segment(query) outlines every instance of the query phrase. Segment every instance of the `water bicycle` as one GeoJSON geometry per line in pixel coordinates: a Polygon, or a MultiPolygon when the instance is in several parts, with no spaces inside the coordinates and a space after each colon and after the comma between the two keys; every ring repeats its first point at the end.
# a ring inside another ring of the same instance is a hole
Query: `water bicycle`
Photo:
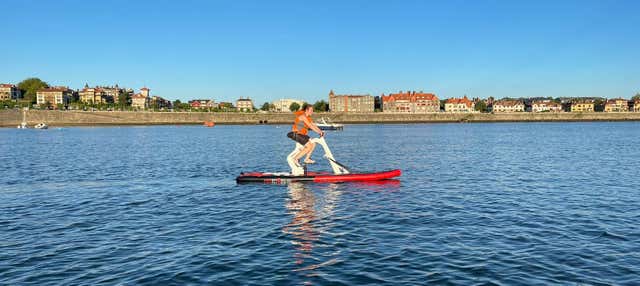
{"type": "Polygon", "coordinates": [[[304,146],[296,142],[295,148],[287,157],[287,162],[292,171],[288,172],[250,172],[242,173],[236,179],[237,183],[248,183],[253,182],[277,184],[285,184],[291,182],[311,182],[328,183],[358,181],[374,181],[390,179],[401,175],[401,170],[397,169],[382,172],[362,173],[352,172],[349,168],[335,160],[331,151],[328,146],[324,137],[310,139],[310,141],[320,145],[324,151],[324,157],[329,163],[332,169],[333,173],[325,172],[307,172],[307,165],[298,165],[294,158],[304,147],[304,146]]]}

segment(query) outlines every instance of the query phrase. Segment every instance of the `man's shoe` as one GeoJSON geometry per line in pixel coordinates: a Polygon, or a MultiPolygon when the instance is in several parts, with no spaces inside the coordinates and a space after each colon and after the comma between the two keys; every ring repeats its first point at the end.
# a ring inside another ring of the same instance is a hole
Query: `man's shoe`
{"type": "Polygon", "coordinates": [[[315,161],[310,159],[308,159],[304,160],[304,163],[307,164],[312,164],[316,163],[315,161]]]}

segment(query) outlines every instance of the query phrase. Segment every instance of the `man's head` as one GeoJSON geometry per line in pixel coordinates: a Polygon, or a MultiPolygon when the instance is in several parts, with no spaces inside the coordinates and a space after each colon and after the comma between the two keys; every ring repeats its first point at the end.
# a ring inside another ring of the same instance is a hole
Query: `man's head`
{"type": "Polygon", "coordinates": [[[307,104],[305,103],[302,108],[305,112],[308,116],[309,115],[313,114],[313,105],[307,104]]]}

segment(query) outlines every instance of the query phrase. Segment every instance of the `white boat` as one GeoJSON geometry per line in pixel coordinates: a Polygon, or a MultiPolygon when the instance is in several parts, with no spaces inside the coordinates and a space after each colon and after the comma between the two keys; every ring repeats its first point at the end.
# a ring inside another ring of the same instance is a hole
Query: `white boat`
{"type": "Polygon", "coordinates": [[[329,120],[330,119],[324,118],[320,118],[320,120],[315,124],[322,130],[343,130],[344,125],[342,124],[334,123],[329,120]]]}
{"type": "Polygon", "coordinates": [[[22,111],[22,119],[23,119],[20,125],[16,127],[19,129],[28,129],[28,126],[26,120],[26,112],[28,109],[26,106],[22,111]]]}
{"type": "Polygon", "coordinates": [[[45,123],[39,123],[35,125],[34,128],[39,129],[48,129],[48,125],[45,123]]]}

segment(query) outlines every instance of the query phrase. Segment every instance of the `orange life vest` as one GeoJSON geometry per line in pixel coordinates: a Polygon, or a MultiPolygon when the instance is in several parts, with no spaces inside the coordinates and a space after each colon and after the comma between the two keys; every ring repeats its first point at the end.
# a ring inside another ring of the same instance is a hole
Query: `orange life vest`
{"type": "Polygon", "coordinates": [[[301,110],[294,113],[296,115],[293,126],[292,127],[292,131],[299,134],[307,135],[310,127],[302,120],[300,120],[300,116],[305,116],[311,123],[311,117],[306,115],[304,110],[301,110]]]}

